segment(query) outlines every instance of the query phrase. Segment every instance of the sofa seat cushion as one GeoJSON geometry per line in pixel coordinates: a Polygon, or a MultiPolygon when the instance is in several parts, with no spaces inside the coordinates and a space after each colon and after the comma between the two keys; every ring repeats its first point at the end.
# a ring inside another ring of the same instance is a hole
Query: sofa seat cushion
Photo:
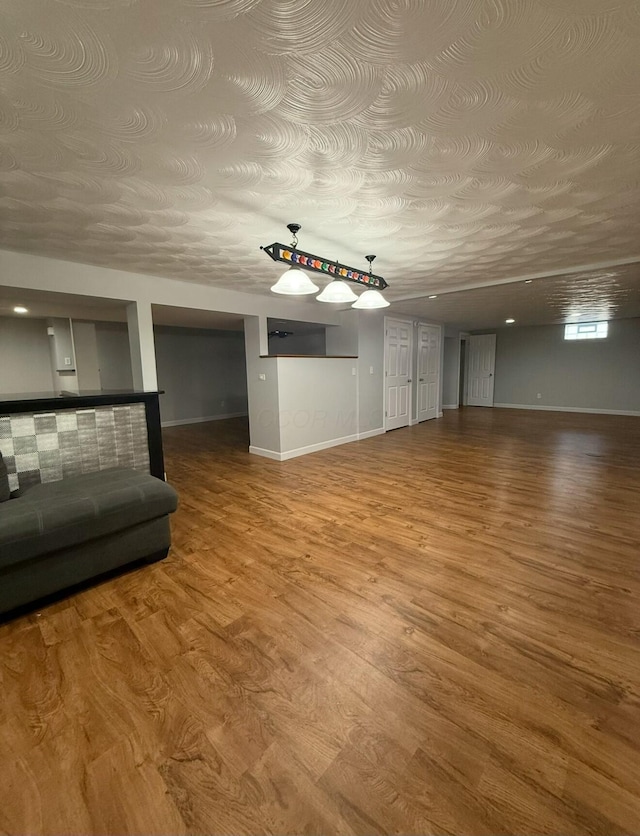
{"type": "Polygon", "coordinates": [[[29,489],[20,497],[0,505],[0,571],[17,563],[100,537],[173,512],[177,506],[177,494],[171,486],[157,478],[134,470],[112,469],[66,478],[60,481],[36,485],[29,489]]]}

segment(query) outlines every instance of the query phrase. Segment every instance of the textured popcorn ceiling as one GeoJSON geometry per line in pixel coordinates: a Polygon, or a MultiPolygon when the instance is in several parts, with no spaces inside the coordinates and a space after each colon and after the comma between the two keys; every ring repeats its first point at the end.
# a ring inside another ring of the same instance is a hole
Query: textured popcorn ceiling
{"type": "MultiPolygon", "coordinates": [[[[288,240],[287,221],[301,222],[300,247],[365,268],[364,254],[377,252],[376,271],[388,279],[391,299],[472,287],[529,274],[640,257],[640,3],[623,0],[120,0],[3,0],[0,11],[0,247],[264,294],[282,269],[258,250],[261,244],[288,240]]],[[[580,271],[587,294],[611,289],[613,270],[580,271]]]]}
{"type": "Polygon", "coordinates": [[[469,329],[504,327],[506,318],[513,318],[519,326],[640,317],[640,265],[636,264],[605,270],[591,271],[533,280],[513,282],[437,295],[435,299],[424,297],[394,304],[393,314],[402,313],[469,329]]]}

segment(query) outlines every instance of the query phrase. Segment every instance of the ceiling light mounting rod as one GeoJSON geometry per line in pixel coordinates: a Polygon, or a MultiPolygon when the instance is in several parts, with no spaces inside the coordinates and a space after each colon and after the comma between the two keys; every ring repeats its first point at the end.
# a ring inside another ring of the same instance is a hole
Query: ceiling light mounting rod
{"type": "Polygon", "coordinates": [[[297,234],[301,228],[301,225],[294,223],[290,223],[286,226],[292,234],[292,240],[291,247],[295,250],[297,247],[298,241],[297,234]]]}

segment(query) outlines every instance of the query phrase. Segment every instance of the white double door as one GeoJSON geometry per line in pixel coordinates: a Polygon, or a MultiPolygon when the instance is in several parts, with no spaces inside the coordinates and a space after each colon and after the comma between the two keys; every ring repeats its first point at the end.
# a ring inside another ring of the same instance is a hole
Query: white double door
{"type": "MultiPolygon", "coordinates": [[[[402,320],[396,320],[388,318],[385,322],[385,430],[397,429],[412,424],[411,418],[413,383],[412,375],[413,359],[413,323],[402,320]]],[[[420,324],[417,330],[417,422],[437,417],[440,367],[440,327],[420,324]]]]}

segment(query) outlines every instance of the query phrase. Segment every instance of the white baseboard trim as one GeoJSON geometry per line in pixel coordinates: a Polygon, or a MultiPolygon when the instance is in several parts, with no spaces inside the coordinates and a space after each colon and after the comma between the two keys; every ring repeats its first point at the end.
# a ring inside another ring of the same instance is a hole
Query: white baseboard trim
{"type": "Polygon", "coordinates": [[[437,415],[438,418],[442,418],[443,416],[443,411],[439,411],[437,415]]]}
{"type": "Polygon", "coordinates": [[[249,449],[250,453],[274,460],[281,461],[281,453],[263,448],[256,447],[250,444],[249,449]]]}
{"type": "Polygon", "coordinates": [[[357,433],[352,435],[330,440],[283,452],[279,452],[253,446],[249,446],[249,452],[261,456],[279,461],[285,461],[289,459],[348,443],[359,440],[357,433]]]}
{"type": "Polygon", "coordinates": [[[379,435],[383,434],[386,432],[384,428],[377,428],[377,429],[366,431],[358,434],[358,440],[362,440],[379,435]]]}
{"type": "Polygon", "coordinates": [[[247,417],[248,413],[244,412],[233,413],[223,414],[186,419],[173,420],[160,422],[162,427],[169,427],[214,421],[240,417],[247,417]]]}
{"type": "Polygon", "coordinates": [[[600,409],[563,406],[533,405],[528,404],[493,403],[495,408],[505,408],[527,410],[568,412],[579,413],[617,415],[640,417],[640,411],[600,409]]]}
{"type": "Polygon", "coordinates": [[[459,408],[459,404],[443,404],[442,409],[444,410],[457,409],[459,408]]]}

